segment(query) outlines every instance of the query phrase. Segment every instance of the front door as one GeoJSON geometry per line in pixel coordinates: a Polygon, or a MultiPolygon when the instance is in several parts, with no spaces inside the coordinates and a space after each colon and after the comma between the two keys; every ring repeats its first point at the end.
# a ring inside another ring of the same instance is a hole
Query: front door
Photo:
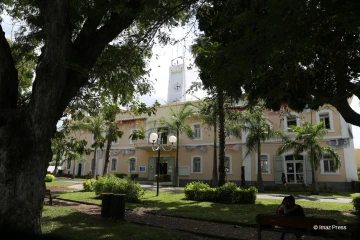
{"type": "Polygon", "coordinates": [[[82,163],[80,163],[79,162],[78,167],[77,175],[80,176],[82,175],[82,163]]]}
{"type": "Polygon", "coordinates": [[[303,183],[304,181],[304,157],[301,155],[300,155],[296,158],[292,155],[287,155],[289,156],[285,156],[286,172],[287,182],[290,183],[303,183]]]}

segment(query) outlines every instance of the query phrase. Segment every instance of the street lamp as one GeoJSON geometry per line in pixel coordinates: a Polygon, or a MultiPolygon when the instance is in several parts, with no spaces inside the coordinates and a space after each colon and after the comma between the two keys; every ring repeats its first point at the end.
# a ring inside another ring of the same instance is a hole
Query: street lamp
{"type": "Polygon", "coordinates": [[[163,145],[162,140],[159,135],[155,133],[151,133],[149,139],[149,140],[152,145],[152,150],[154,151],[158,151],[157,166],[157,175],[158,173],[157,180],[157,192],[156,196],[160,195],[159,194],[159,188],[160,170],[160,150],[168,151],[172,150],[173,146],[173,145],[177,140],[178,139],[174,136],[173,135],[169,137],[169,141],[171,144],[171,148],[169,149],[165,149],[163,145]],[[156,143],[156,147],[155,145],[156,143]]]}

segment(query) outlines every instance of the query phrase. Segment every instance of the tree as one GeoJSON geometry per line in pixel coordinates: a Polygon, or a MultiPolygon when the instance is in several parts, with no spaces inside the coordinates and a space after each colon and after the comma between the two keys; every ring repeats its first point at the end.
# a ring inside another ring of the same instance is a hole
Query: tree
{"type": "Polygon", "coordinates": [[[198,113],[199,117],[205,124],[209,126],[209,128],[213,127],[214,136],[213,137],[213,165],[212,178],[212,182],[211,180],[212,187],[218,187],[219,185],[218,173],[219,169],[218,170],[217,151],[217,145],[218,141],[217,136],[218,114],[218,110],[215,99],[209,98],[205,98],[199,105],[199,109],[198,113]]]}
{"type": "Polygon", "coordinates": [[[57,169],[58,167],[61,163],[61,157],[65,154],[67,141],[67,137],[69,133],[66,128],[63,128],[55,133],[53,138],[51,140],[51,145],[52,151],[54,154],[55,160],[55,164],[54,175],[57,175],[57,169]]]}
{"type": "Polygon", "coordinates": [[[307,151],[308,159],[311,165],[312,179],[312,194],[319,194],[315,173],[318,169],[320,165],[320,161],[326,153],[330,158],[334,160],[334,170],[340,168],[340,158],[338,154],[335,149],[329,146],[321,146],[319,142],[328,132],[324,127],[324,122],[319,122],[318,124],[314,125],[306,121],[301,127],[297,126],[290,126],[290,130],[295,133],[295,139],[284,138],[283,144],[277,150],[277,155],[283,154],[285,152],[289,150],[294,150],[294,155],[297,156],[301,153],[307,151]]]}
{"type": "MultiPolygon", "coordinates": [[[[186,19],[196,0],[163,1],[155,0],[133,0],[125,1],[83,0],[75,1],[18,0],[14,1],[0,1],[0,11],[5,9],[16,20],[24,21],[27,25],[19,34],[16,41],[32,43],[33,49],[39,47],[40,52],[36,64],[36,72],[28,103],[22,106],[18,105],[19,80],[11,50],[0,25],[0,130],[1,135],[0,142],[0,197],[0,226],[10,231],[22,231],[33,234],[41,232],[41,213],[45,190],[44,178],[49,161],[52,157],[51,146],[51,140],[56,130],[56,124],[63,114],[70,101],[75,97],[80,89],[88,84],[90,72],[100,56],[108,45],[116,42],[120,44],[126,37],[134,39],[136,43],[145,42],[151,43],[154,37],[162,26],[176,24],[178,19],[186,19]]],[[[160,40],[167,41],[166,34],[158,35],[160,40]]]]}
{"type": "Polygon", "coordinates": [[[218,50],[211,55],[215,62],[214,67],[217,75],[225,77],[223,83],[231,95],[246,93],[250,104],[255,106],[259,100],[264,100],[267,108],[277,110],[282,103],[287,103],[290,108],[296,111],[302,111],[307,103],[314,110],[325,104],[331,104],[337,109],[348,123],[360,126],[360,116],[350,106],[348,100],[352,95],[360,97],[359,79],[360,71],[358,53],[360,46],[360,19],[359,15],[360,3],[354,0],[335,0],[331,1],[317,0],[308,1],[302,0],[282,1],[278,0],[270,1],[216,0],[202,6],[198,11],[199,28],[204,31],[205,35],[214,44],[219,44],[218,50]],[[234,87],[240,83],[241,88],[234,87]]]}
{"type": "MultiPolygon", "coordinates": [[[[273,129],[271,125],[267,122],[263,115],[263,106],[257,106],[253,108],[246,110],[240,114],[240,121],[239,125],[241,130],[247,133],[246,141],[245,145],[246,145],[247,150],[245,154],[245,157],[249,156],[252,152],[257,152],[257,164],[258,168],[257,177],[257,187],[259,192],[264,192],[264,187],[262,179],[261,156],[261,143],[273,137],[278,136],[283,136],[280,132],[273,129]]],[[[242,131],[233,131],[233,134],[240,133],[242,131]]],[[[236,135],[237,138],[241,136],[236,135]]]]}
{"type": "Polygon", "coordinates": [[[186,123],[188,119],[195,116],[195,112],[190,102],[186,102],[180,106],[180,109],[178,109],[178,106],[170,107],[169,112],[169,119],[162,118],[154,122],[159,122],[160,126],[169,129],[167,130],[175,132],[177,140],[176,141],[176,147],[175,168],[173,182],[174,186],[179,186],[178,172],[179,166],[179,143],[180,139],[179,138],[181,133],[186,133],[189,138],[193,138],[194,133],[190,126],[186,123]]]}
{"type": "Polygon", "coordinates": [[[80,140],[78,139],[74,136],[69,136],[67,141],[66,144],[65,151],[64,153],[66,161],[71,163],[72,160],[73,164],[73,167],[72,178],[75,178],[76,161],[81,161],[83,155],[85,154],[89,154],[92,150],[86,148],[87,142],[86,140],[80,140]]]}
{"type": "MultiPolygon", "coordinates": [[[[106,139],[103,135],[106,130],[106,128],[105,121],[102,115],[100,115],[96,117],[87,117],[82,120],[84,121],[76,122],[72,123],[70,127],[71,129],[75,131],[82,130],[86,131],[92,134],[93,136],[93,142],[91,146],[92,147],[94,152],[93,161],[91,164],[92,177],[96,179],[96,173],[97,165],[96,167],[97,157],[97,150],[100,149],[102,150],[104,146],[106,139]]],[[[76,157],[75,155],[74,153],[74,157],[76,157]]],[[[76,151],[71,151],[74,152],[76,151]]]]}
{"type": "Polygon", "coordinates": [[[218,115],[219,131],[219,186],[225,184],[226,177],[225,166],[225,109],[228,102],[236,102],[241,96],[241,94],[230,96],[228,95],[228,91],[224,83],[223,79],[225,75],[218,74],[218,68],[215,57],[218,51],[221,46],[215,42],[211,42],[209,38],[202,36],[200,36],[192,47],[192,51],[195,56],[195,62],[200,70],[199,74],[204,88],[213,99],[215,100],[217,107],[216,107],[218,115]]]}

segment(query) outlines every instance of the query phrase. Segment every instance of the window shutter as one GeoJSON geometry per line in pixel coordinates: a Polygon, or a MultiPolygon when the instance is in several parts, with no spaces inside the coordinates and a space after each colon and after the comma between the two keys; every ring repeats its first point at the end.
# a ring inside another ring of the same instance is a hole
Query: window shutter
{"type": "Polygon", "coordinates": [[[305,156],[305,166],[306,180],[306,184],[311,184],[312,182],[312,172],[311,163],[308,156],[305,156]]]}
{"type": "Polygon", "coordinates": [[[283,167],[283,163],[282,160],[283,160],[282,156],[274,156],[274,166],[275,178],[275,182],[276,184],[280,184],[282,183],[281,179],[282,180],[283,167]]]}

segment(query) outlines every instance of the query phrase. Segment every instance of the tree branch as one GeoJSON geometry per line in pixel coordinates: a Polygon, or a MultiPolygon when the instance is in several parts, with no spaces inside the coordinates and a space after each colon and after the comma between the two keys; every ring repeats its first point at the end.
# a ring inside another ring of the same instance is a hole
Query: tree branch
{"type": "Polygon", "coordinates": [[[18,84],[18,73],[15,67],[14,61],[11,52],[10,47],[5,37],[5,34],[0,24],[0,83],[0,109],[10,108],[14,108],[17,106],[18,84]]]}

